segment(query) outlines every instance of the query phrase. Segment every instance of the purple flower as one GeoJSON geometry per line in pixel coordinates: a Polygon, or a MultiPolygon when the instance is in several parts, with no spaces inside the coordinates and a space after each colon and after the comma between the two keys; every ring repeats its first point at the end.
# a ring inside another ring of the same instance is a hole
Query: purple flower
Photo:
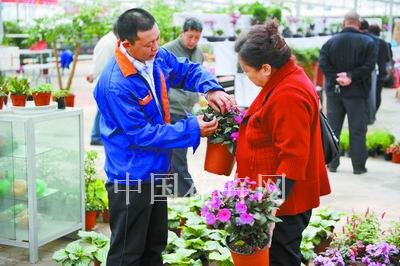
{"type": "Polygon", "coordinates": [[[239,136],[239,132],[233,132],[232,131],[231,136],[232,141],[237,141],[237,140],[239,136]]]}
{"type": "Polygon", "coordinates": [[[235,188],[229,188],[225,190],[222,193],[223,196],[228,198],[229,197],[233,197],[237,195],[235,188]]]}
{"type": "Polygon", "coordinates": [[[206,217],[207,214],[211,213],[211,212],[208,206],[204,206],[201,211],[201,215],[202,217],[206,217]]]}
{"type": "Polygon", "coordinates": [[[229,221],[230,217],[231,217],[231,213],[228,209],[224,208],[225,209],[222,209],[218,212],[217,216],[218,220],[222,222],[226,222],[229,221]]]}
{"type": "Polygon", "coordinates": [[[251,225],[253,223],[254,219],[252,214],[246,213],[242,213],[240,216],[240,223],[243,224],[247,224],[251,225]]]}
{"type": "Polygon", "coordinates": [[[212,197],[210,201],[209,202],[209,203],[214,210],[219,210],[222,203],[222,202],[219,197],[212,197]]]}
{"type": "Polygon", "coordinates": [[[256,201],[262,201],[264,194],[261,192],[256,192],[251,196],[251,200],[256,201]]]}
{"type": "Polygon", "coordinates": [[[237,202],[235,206],[235,209],[238,213],[243,214],[241,213],[246,213],[247,211],[247,207],[245,203],[241,202],[237,202]]]}
{"type": "Polygon", "coordinates": [[[242,188],[238,188],[236,192],[237,196],[240,198],[244,198],[249,195],[249,189],[244,187],[240,187],[242,188]]]}
{"type": "Polygon", "coordinates": [[[212,213],[208,213],[205,218],[206,220],[206,224],[211,225],[215,224],[215,223],[217,220],[216,216],[212,213]]]}
{"type": "Polygon", "coordinates": [[[274,184],[270,183],[268,186],[270,192],[273,193],[277,190],[276,186],[274,184]]]}

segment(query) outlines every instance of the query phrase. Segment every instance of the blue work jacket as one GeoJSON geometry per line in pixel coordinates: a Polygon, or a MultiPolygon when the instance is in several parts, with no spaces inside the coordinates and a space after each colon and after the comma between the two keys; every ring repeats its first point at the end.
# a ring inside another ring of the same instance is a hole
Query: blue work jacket
{"type": "Polygon", "coordinates": [[[106,155],[105,170],[109,182],[125,184],[128,178],[131,185],[151,182],[153,173],[157,178],[169,173],[171,167],[171,161],[172,149],[190,147],[195,151],[200,143],[200,130],[196,116],[189,116],[187,120],[181,120],[174,124],[168,124],[169,115],[167,93],[170,86],[175,88],[179,87],[189,91],[205,93],[211,90],[223,90],[212,75],[198,64],[194,64],[184,58],[178,58],[164,48],[160,48],[155,58],[153,72],[156,95],[152,94],[149,84],[122,52],[116,47],[115,55],[108,63],[101,75],[94,91],[94,96],[101,114],[100,129],[106,155]],[[162,105],[158,108],[154,97],[158,97],[158,102],[162,105]]]}

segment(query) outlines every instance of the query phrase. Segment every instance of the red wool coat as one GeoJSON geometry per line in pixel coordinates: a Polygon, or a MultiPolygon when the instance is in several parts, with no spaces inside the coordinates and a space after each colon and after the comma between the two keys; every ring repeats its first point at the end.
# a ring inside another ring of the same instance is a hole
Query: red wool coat
{"type": "Polygon", "coordinates": [[[319,103],[317,94],[311,82],[307,77],[303,70],[296,65],[292,58],[288,63],[274,73],[247,111],[240,127],[236,153],[237,167],[237,174],[239,178],[249,177],[255,181],[259,181],[260,174],[264,181],[269,178],[265,175],[280,175],[285,174],[286,178],[294,180],[295,184],[286,200],[277,212],[277,216],[293,215],[298,214],[319,206],[320,196],[330,194],[330,187],[324,160],[319,117],[319,103]]]}

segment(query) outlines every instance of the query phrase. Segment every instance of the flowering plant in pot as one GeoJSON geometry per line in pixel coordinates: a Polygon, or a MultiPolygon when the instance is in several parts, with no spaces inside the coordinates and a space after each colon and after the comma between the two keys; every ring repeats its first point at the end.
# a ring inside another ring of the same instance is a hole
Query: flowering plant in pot
{"type": "Polygon", "coordinates": [[[391,161],[395,163],[400,163],[400,143],[396,143],[398,144],[393,144],[389,146],[386,150],[386,154],[387,153],[392,155],[391,161]]]}
{"type": "Polygon", "coordinates": [[[236,142],[239,134],[239,127],[243,117],[243,115],[239,109],[235,107],[229,112],[222,114],[216,111],[209,106],[201,111],[205,121],[210,121],[215,117],[218,122],[218,127],[216,131],[208,140],[207,150],[206,153],[205,170],[212,173],[225,175],[229,176],[233,168],[236,142]]]}
{"type": "Polygon", "coordinates": [[[226,182],[223,191],[216,190],[212,192],[210,200],[206,202],[201,212],[201,215],[209,226],[216,228],[225,230],[228,236],[226,240],[227,245],[231,252],[235,265],[251,265],[251,261],[256,265],[267,265],[269,259],[268,252],[268,248],[271,238],[271,232],[274,223],[281,221],[273,215],[282,201],[279,198],[279,190],[271,184],[264,187],[255,187],[256,183],[246,178],[226,182]]]}
{"type": "Polygon", "coordinates": [[[51,84],[42,84],[31,89],[31,92],[36,106],[44,106],[49,105],[53,88],[51,84]]]}
{"type": "Polygon", "coordinates": [[[23,77],[19,77],[15,76],[16,77],[8,77],[7,82],[8,90],[11,95],[11,99],[14,106],[25,106],[26,104],[27,95],[31,94],[30,93],[29,82],[27,78],[23,77]]]}
{"type": "Polygon", "coordinates": [[[8,94],[9,94],[7,86],[8,86],[7,81],[7,80],[4,76],[0,75],[0,94],[1,92],[3,96],[0,96],[3,100],[3,104],[6,105],[7,103],[8,98],[8,94]]]}

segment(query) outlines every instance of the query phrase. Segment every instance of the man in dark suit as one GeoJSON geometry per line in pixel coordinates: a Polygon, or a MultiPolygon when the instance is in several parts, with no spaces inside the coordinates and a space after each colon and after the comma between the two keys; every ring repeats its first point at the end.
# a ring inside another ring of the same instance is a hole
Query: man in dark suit
{"type": "MultiPolygon", "coordinates": [[[[326,78],[325,87],[327,98],[327,113],[328,119],[331,124],[336,135],[340,135],[346,113],[348,118],[350,137],[350,156],[352,160],[353,170],[353,174],[362,174],[368,172],[365,166],[367,158],[366,137],[368,117],[368,98],[371,85],[371,72],[375,64],[374,43],[372,39],[359,31],[360,21],[359,15],[354,11],[350,11],[345,16],[343,24],[343,30],[325,43],[321,49],[319,63],[322,70],[326,78]]],[[[330,172],[336,172],[340,162],[338,157],[328,165],[330,172]]]]}

